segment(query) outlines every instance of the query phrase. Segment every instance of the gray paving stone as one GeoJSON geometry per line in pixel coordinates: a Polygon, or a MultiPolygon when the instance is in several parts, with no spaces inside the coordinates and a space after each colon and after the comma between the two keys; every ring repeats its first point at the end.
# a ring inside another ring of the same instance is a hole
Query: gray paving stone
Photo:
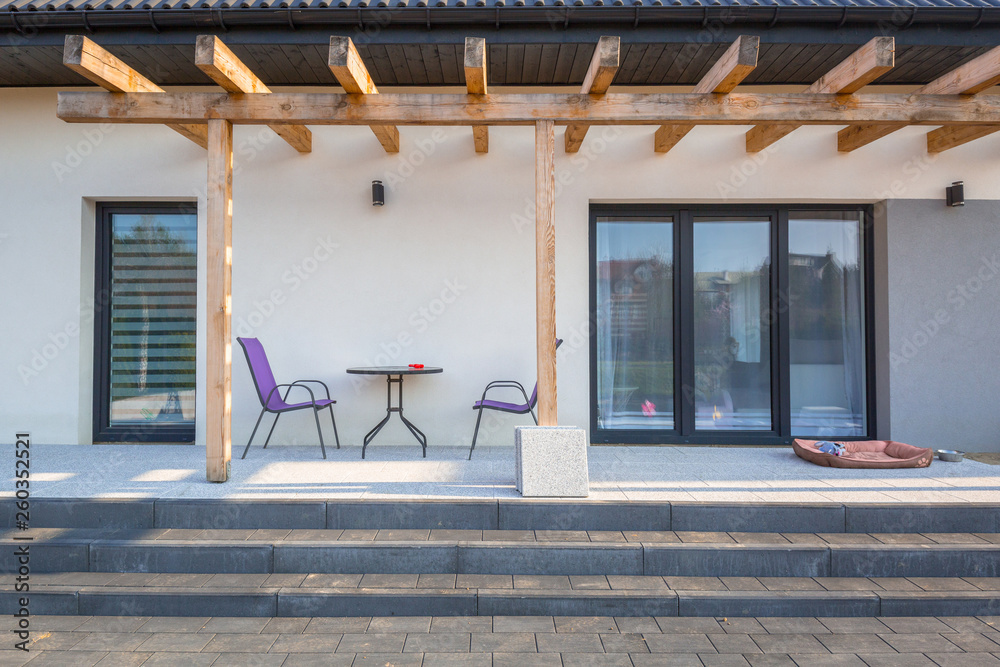
{"type": "MultiPolygon", "coordinates": [[[[294,542],[301,541],[324,542],[329,542],[336,541],[343,536],[344,530],[314,529],[295,529],[289,531],[282,540],[294,542]]],[[[377,533],[377,531],[372,531],[372,540],[377,533]]]]}
{"type": "Polygon", "coordinates": [[[44,667],[85,667],[96,664],[108,654],[104,652],[76,652],[40,651],[31,662],[44,667]]]}
{"type": "Polygon", "coordinates": [[[344,634],[336,652],[357,653],[402,653],[406,634],[398,632],[394,633],[369,632],[363,634],[349,633],[344,634]]]}
{"type": "Polygon", "coordinates": [[[956,546],[935,544],[906,546],[886,545],[866,545],[862,547],[832,546],[830,552],[832,577],[950,577],[973,576],[995,577],[1000,575],[1000,554],[994,545],[966,545],[956,546]]]}
{"type": "Polygon", "coordinates": [[[718,653],[727,654],[749,654],[761,652],[757,645],[748,634],[725,633],[727,634],[715,634],[707,635],[715,649],[718,653]]]}
{"type": "Polygon", "coordinates": [[[471,653],[500,653],[504,654],[515,653],[536,653],[535,634],[528,632],[496,632],[492,633],[472,633],[471,640],[471,653]]]}
{"type": "Polygon", "coordinates": [[[539,654],[513,653],[493,653],[493,667],[562,667],[562,660],[560,655],[551,653],[539,654]]]}
{"type": "Polygon", "coordinates": [[[794,590],[803,591],[801,590],[814,591],[828,590],[813,579],[805,577],[759,577],[758,579],[765,588],[771,591],[794,590]]]}
{"type": "Polygon", "coordinates": [[[498,507],[496,501],[488,500],[448,501],[406,501],[368,499],[362,500],[336,500],[327,501],[327,528],[367,528],[373,526],[395,529],[498,529],[498,507]]]}
{"type": "Polygon", "coordinates": [[[522,588],[527,589],[572,589],[572,585],[568,576],[562,575],[513,575],[513,585],[516,590],[522,588]]]}
{"type": "Polygon", "coordinates": [[[577,530],[535,530],[535,537],[537,542],[550,542],[554,541],[569,542],[591,542],[587,531],[577,530]]]}
{"type": "Polygon", "coordinates": [[[789,656],[798,667],[866,667],[863,661],[854,654],[845,654],[825,655],[809,654],[801,655],[793,654],[789,656]]]}
{"type": "Polygon", "coordinates": [[[271,575],[267,574],[243,573],[235,574],[215,574],[202,586],[207,587],[225,587],[234,588],[238,587],[257,588],[261,587],[264,583],[271,575]]]}
{"type": "Polygon", "coordinates": [[[530,590],[478,589],[478,609],[480,614],[489,615],[557,615],[578,616],[597,615],[618,616],[632,613],[643,616],[662,615],[675,615],[677,611],[677,598],[672,591],[603,591],[597,592],[574,590],[530,590]]]}
{"type": "Polygon", "coordinates": [[[197,617],[155,617],[151,618],[140,627],[137,631],[146,633],[155,632],[198,632],[202,630],[211,619],[211,617],[205,616],[197,617]]]}
{"type": "MultiPolygon", "coordinates": [[[[70,499],[33,497],[31,503],[31,524],[33,528],[58,527],[72,526],[79,528],[118,529],[153,528],[153,513],[154,501],[150,499],[70,499]]],[[[2,499],[0,503],[0,527],[13,527],[14,513],[14,499],[2,499]]]]}
{"type": "Polygon", "coordinates": [[[866,653],[891,653],[896,651],[876,634],[850,633],[852,634],[819,634],[814,636],[832,653],[845,653],[849,654],[866,653]]]}
{"type": "Polygon", "coordinates": [[[935,667],[935,663],[923,654],[910,653],[908,654],[860,654],[859,657],[870,667],[935,667]]]}
{"type": "MultiPolygon", "coordinates": [[[[949,617],[945,616],[937,619],[956,632],[995,632],[996,628],[977,618],[973,617],[949,617]]],[[[944,630],[940,632],[948,632],[944,630]]]]}
{"type": "MultiPolygon", "coordinates": [[[[41,591],[37,586],[33,588],[31,599],[31,610],[40,614],[64,614],[75,615],[79,613],[79,604],[77,591],[71,588],[51,587],[41,591]]],[[[11,591],[0,591],[0,615],[15,614],[20,608],[19,600],[24,594],[11,591]]]]}
{"type": "Polygon", "coordinates": [[[266,618],[222,617],[215,617],[210,619],[200,631],[210,633],[260,633],[269,623],[270,619],[266,618]]]}
{"type": "Polygon", "coordinates": [[[662,577],[638,575],[608,575],[608,581],[611,589],[620,590],[667,590],[668,586],[662,577]]]}
{"type": "MultiPolygon", "coordinates": [[[[667,576],[663,578],[666,584],[673,590],[730,590],[721,578],[715,577],[667,576]]],[[[755,590],[762,590],[763,586],[758,583],[755,578],[751,580],[756,584],[755,590]]]]}
{"type": "Polygon", "coordinates": [[[90,633],[85,635],[70,648],[77,651],[108,652],[129,652],[134,651],[150,636],[143,633],[90,633]]]}
{"type": "Polygon", "coordinates": [[[68,650],[88,636],[80,632],[65,632],[55,631],[53,632],[36,634],[32,638],[32,642],[29,646],[29,651],[63,651],[68,650]]]}
{"type": "Polygon", "coordinates": [[[621,616],[614,619],[618,628],[620,633],[661,633],[660,628],[654,617],[641,617],[621,616]]]}
{"type": "Polygon", "coordinates": [[[991,652],[996,651],[1000,652],[1000,645],[983,634],[974,632],[966,632],[962,633],[943,633],[942,636],[966,652],[991,652]]]}
{"type": "Polygon", "coordinates": [[[157,499],[154,508],[154,528],[210,528],[214,529],[233,528],[274,528],[279,529],[292,528],[326,528],[327,503],[323,501],[299,500],[257,500],[251,499],[229,500],[219,500],[157,499]]]}
{"type": "Polygon", "coordinates": [[[899,653],[926,653],[933,652],[937,653],[956,652],[963,652],[960,648],[939,634],[927,633],[920,634],[880,634],[881,638],[899,653]]]}
{"type": "Polygon", "coordinates": [[[769,634],[809,634],[830,633],[829,629],[816,618],[804,617],[797,618],[760,616],[756,619],[769,634]]]}
{"type": "Polygon", "coordinates": [[[139,649],[148,652],[191,652],[202,651],[211,640],[213,636],[200,633],[186,633],[164,632],[162,633],[154,633],[140,645],[139,649]]]}
{"type": "Polygon", "coordinates": [[[297,585],[302,588],[356,588],[360,585],[364,575],[360,574],[309,574],[297,585]]]}
{"type": "Polygon", "coordinates": [[[214,635],[203,650],[222,654],[231,653],[267,653],[280,635],[274,634],[221,633],[214,635]]]}
{"type": "Polygon", "coordinates": [[[500,633],[516,632],[524,633],[556,632],[553,616],[493,616],[493,633],[500,633]]]}
{"type": "Polygon", "coordinates": [[[390,541],[426,541],[429,537],[430,531],[426,529],[379,529],[374,540],[379,542],[390,541]]]}
{"type": "Polygon", "coordinates": [[[141,652],[110,652],[96,664],[100,667],[137,667],[145,662],[153,654],[141,652]]]}
{"type": "Polygon", "coordinates": [[[151,617],[145,616],[95,616],[88,619],[76,629],[77,631],[94,632],[133,632],[149,621],[151,617]]]}
{"type": "Polygon", "coordinates": [[[558,633],[537,633],[536,638],[537,652],[560,653],[604,653],[604,649],[599,635],[594,633],[569,632],[571,633],[556,632],[558,633]]]}
{"type": "Polygon", "coordinates": [[[439,589],[452,589],[456,587],[457,574],[419,574],[416,588],[439,589]]]}
{"type": "MultiPolygon", "coordinates": [[[[71,631],[78,628],[91,618],[86,616],[69,615],[65,616],[57,615],[50,615],[32,614],[31,627],[33,631],[71,631]]],[[[16,624],[11,623],[9,627],[5,626],[1,626],[3,630],[10,629],[15,629],[16,624]]]]}
{"type": "Polygon", "coordinates": [[[648,649],[652,653],[716,653],[714,646],[705,634],[684,633],[680,634],[646,635],[648,649]]]}
{"type": "Polygon", "coordinates": [[[735,531],[750,531],[771,533],[786,532],[843,532],[845,525],[845,508],[839,504],[791,504],[769,503],[756,505],[743,503],[703,503],[673,502],[671,506],[671,530],[701,530],[706,526],[712,526],[714,530],[735,531]]]}
{"type": "Polygon", "coordinates": [[[463,543],[458,546],[458,573],[497,573],[553,575],[608,574],[643,574],[643,549],[642,545],[602,543],[583,545],[568,543],[501,543],[503,548],[497,548],[498,543],[463,543]]]}
{"type": "Polygon", "coordinates": [[[366,666],[377,667],[421,667],[423,656],[422,654],[402,654],[380,653],[361,653],[356,655],[355,659],[353,663],[354,667],[362,667],[366,666]]]}
{"type": "Polygon", "coordinates": [[[892,630],[877,618],[845,617],[822,617],[817,619],[821,623],[831,632],[839,634],[862,633],[869,633],[874,634],[888,632],[892,630]]]}
{"type": "Polygon", "coordinates": [[[664,653],[657,654],[630,654],[634,667],[703,667],[703,663],[698,654],[664,653]]]}
{"type": "Polygon", "coordinates": [[[220,529],[207,529],[198,534],[196,540],[231,541],[246,541],[256,530],[252,528],[224,528],[220,529]]]}
{"type": "Polygon", "coordinates": [[[422,667],[491,667],[492,663],[492,655],[488,654],[456,653],[424,653],[423,658],[422,667]]]}
{"type": "Polygon", "coordinates": [[[569,577],[572,589],[575,590],[610,590],[610,585],[605,575],[576,575],[569,577]]]}
{"type": "Polygon", "coordinates": [[[632,662],[627,654],[609,654],[609,655],[594,653],[565,653],[561,654],[563,667],[632,667],[632,662]]]}
{"type": "Polygon", "coordinates": [[[619,631],[613,617],[605,616],[554,616],[553,619],[557,633],[614,633],[619,631]]]}
{"type": "Polygon", "coordinates": [[[367,632],[374,633],[426,633],[430,631],[430,627],[432,620],[432,616],[379,616],[371,619],[367,632]]]}
{"type": "Polygon", "coordinates": [[[988,653],[967,653],[963,654],[943,653],[928,653],[926,656],[942,667],[996,667],[1000,666],[1000,658],[988,653]]]}
{"type": "Polygon", "coordinates": [[[716,588],[707,588],[704,590],[720,590],[743,591],[764,591],[768,589],[755,577],[740,577],[724,576],[717,579],[723,584],[724,588],[720,589],[716,588]]]}
{"type": "Polygon", "coordinates": [[[418,578],[418,574],[364,574],[358,586],[362,588],[392,588],[396,589],[407,588],[416,588],[418,578]]]}
{"type": "Polygon", "coordinates": [[[705,667],[747,667],[750,665],[743,656],[738,654],[699,654],[698,656],[705,667]]]}
{"type": "Polygon", "coordinates": [[[338,647],[341,642],[341,634],[279,634],[268,652],[293,654],[298,653],[333,653],[338,647]]]}
{"type": "Polygon", "coordinates": [[[721,630],[727,633],[740,633],[744,634],[765,633],[766,631],[756,618],[723,617],[715,619],[718,623],[721,630]]]}
{"type": "Polygon", "coordinates": [[[259,529],[253,530],[251,534],[248,538],[249,541],[262,541],[271,542],[285,539],[291,531],[291,529],[285,528],[275,528],[271,529],[259,529]]]}
{"type": "Polygon", "coordinates": [[[736,544],[735,540],[726,532],[722,531],[704,531],[678,530],[674,532],[681,543],[729,544],[736,544]]]}
{"type": "Polygon", "coordinates": [[[830,653],[814,636],[807,634],[753,634],[751,637],[763,653],[786,654],[811,654],[815,653],[824,654],[830,653]]]}
{"type": "Polygon", "coordinates": [[[477,595],[476,591],[452,590],[427,590],[361,589],[356,590],[340,589],[304,589],[281,589],[277,596],[277,612],[283,616],[364,616],[397,613],[403,616],[410,615],[432,614],[438,616],[468,616],[477,614],[477,595]]]}
{"type": "MultiPolygon", "coordinates": [[[[713,618],[660,617],[655,619],[663,634],[712,634],[725,632],[720,626],[719,622],[713,618]]],[[[754,622],[754,629],[761,629],[758,623],[754,622]]],[[[737,621],[742,619],[732,619],[737,621]]]]}
{"type": "Polygon", "coordinates": [[[458,547],[450,545],[431,542],[416,542],[408,544],[392,543],[356,543],[338,542],[333,545],[318,543],[286,542],[274,545],[274,572],[310,573],[321,572],[331,563],[337,563],[337,569],[342,573],[405,573],[410,574],[433,573],[452,573],[458,571],[458,547]]]}
{"type": "MultiPolygon", "coordinates": [[[[649,651],[645,637],[640,633],[604,633],[599,635],[603,647],[603,651],[607,653],[645,653],[649,651]]],[[[659,634],[658,629],[655,634],[659,634]]]]}
{"type": "MultiPolygon", "coordinates": [[[[43,573],[70,572],[85,571],[90,570],[89,561],[90,540],[77,539],[59,539],[59,542],[48,543],[35,541],[31,545],[31,571],[36,574],[43,573]]],[[[12,540],[0,540],[0,572],[8,573],[17,572],[18,568],[17,557],[14,552],[16,543],[12,540]]]]}
{"type": "Polygon", "coordinates": [[[419,632],[407,634],[403,648],[403,653],[470,653],[471,633],[463,633],[419,632]]]}
{"type": "Polygon", "coordinates": [[[526,530],[495,530],[491,531],[483,531],[481,540],[489,542],[504,541],[527,542],[535,542],[535,536],[534,531],[526,530]]]}
{"type": "Polygon", "coordinates": [[[809,577],[829,575],[829,556],[827,548],[795,545],[765,545],[743,546],[739,545],[655,544],[645,544],[644,549],[644,574],[668,576],[754,576],[784,576],[809,577]]]}
{"type": "Polygon", "coordinates": [[[262,632],[280,634],[299,634],[304,632],[311,619],[307,618],[272,618],[267,623],[262,632]]]}
{"type": "Polygon", "coordinates": [[[354,654],[301,653],[289,653],[281,667],[351,667],[355,658],[354,654]]]}
{"type": "Polygon", "coordinates": [[[174,587],[199,588],[208,582],[215,575],[207,574],[179,573],[173,573],[171,574],[158,574],[146,583],[145,586],[154,587],[174,587]]]}
{"type": "Polygon", "coordinates": [[[371,620],[369,617],[317,617],[309,619],[308,625],[303,629],[303,634],[324,634],[364,633],[370,624],[371,620]]]}
{"type": "Polygon", "coordinates": [[[143,589],[129,588],[85,588],[78,591],[80,613],[99,615],[121,614],[126,615],[173,615],[208,614],[217,613],[221,615],[274,616],[277,612],[277,602],[275,593],[252,589],[189,589],[181,588],[163,589],[147,588],[143,589]]]}
{"type": "Polygon", "coordinates": [[[432,632],[459,632],[463,633],[482,632],[493,632],[493,621],[492,617],[487,616],[483,617],[433,617],[430,630],[432,632]]]}
{"type": "Polygon", "coordinates": [[[214,653],[172,652],[159,652],[153,654],[147,661],[143,663],[143,667],[169,667],[180,665],[195,667],[207,666],[213,664],[220,656],[214,653]]]}
{"type": "Polygon", "coordinates": [[[938,616],[955,616],[964,615],[975,616],[992,614],[1000,612],[1000,596],[988,591],[955,591],[953,592],[920,592],[910,593],[883,592],[878,594],[881,601],[881,614],[885,616],[903,615],[908,616],[923,614],[938,616]]]}
{"type": "Polygon", "coordinates": [[[453,529],[436,529],[430,531],[429,540],[438,540],[454,542],[461,541],[480,541],[483,537],[483,530],[453,529]]]}
{"type": "Polygon", "coordinates": [[[513,588],[512,576],[504,574],[458,574],[457,579],[455,584],[456,588],[475,589],[485,588],[494,589],[498,588],[509,589],[513,588]]]}
{"type": "Polygon", "coordinates": [[[220,653],[218,659],[212,663],[212,667],[278,667],[282,665],[287,658],[287,654],[251,653],[220,653]]]}

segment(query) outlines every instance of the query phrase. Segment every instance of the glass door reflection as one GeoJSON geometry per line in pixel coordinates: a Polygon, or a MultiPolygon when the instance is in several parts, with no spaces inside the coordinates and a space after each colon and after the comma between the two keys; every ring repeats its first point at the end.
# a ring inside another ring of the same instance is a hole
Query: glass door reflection
{"type": "Polygon", "coordinates": [[[693,328],[695,430],[758,431],[773,431],[772,402],[771,335],[768,316],[771,300],[771,220],[766,217],[694,217],[693,222],[693,328]]]}

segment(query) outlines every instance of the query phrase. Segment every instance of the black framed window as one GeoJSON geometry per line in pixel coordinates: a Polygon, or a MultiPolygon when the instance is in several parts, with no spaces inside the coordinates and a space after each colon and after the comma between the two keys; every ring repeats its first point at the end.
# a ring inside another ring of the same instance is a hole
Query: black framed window
{"type": "Polygon", "coordinates": [[[658,206],[596,205],[591,208],[590,236],[591,254],[591,417],[592,441],[614,443],[781,444],[798,437],[873,438],[874,410],[871,298],[871,206],[658,206]]]}
{"type": "Polygon", "coordinates": [[[193,442],[195,415],[197,271],[197,214],[193,204],[114,204],[99,204],[97,214],[95,301],[94,442],[193,442]]]}

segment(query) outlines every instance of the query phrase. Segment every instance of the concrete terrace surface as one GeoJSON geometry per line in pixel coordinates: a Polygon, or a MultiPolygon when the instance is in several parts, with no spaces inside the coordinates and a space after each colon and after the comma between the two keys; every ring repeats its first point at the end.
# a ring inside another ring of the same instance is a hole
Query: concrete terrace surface
{"type": "MultiPolygon", "coordinates": [[[[666,665],[690,667],[838,666],[865,667],[972,667],[1000,665],[1000,617],[787,618],[565,617],[556,616],[269,618],[186,617],[33,616],[30,653],[11,650],[13,639],[0,649],[0,665],[201,665],[217,667],[241,665],[359,667],[440,667],[461,665],[471,667],[640,667],[666,665]]],[[[3,629],[14,628],[10,616],[3,629]]]]}
{"type": "MultiPolygon", "coordinates": [[[[328,459],[322,460],[318,446],[253,448],[244,461],[239,458],[243,448],[234,446],[230,481],[219,485],[205,480],[205,448],[177,445],[30,445],[31,494],[40,498],[104,498],[487,499],[520,497],[514,486],[514,448],[477,448],[472,461],[467,461],[468,449],[429,446],[427,459],[421,458],[419,445],[375,445],[369,447],[367,460],[360,459],[360,446],[327,447],[328,459]]],[[[797,458],[789,447],[662,447],[596,446],[588,448],[591,493],[588,500],[624,500],[714,502],[984,503],[1000,501],[1000,467],[968,460],[952,464],[935,459],[929,468],[901,470],[852,470],[820,467],[797,458]]],[[[0,458],[8,463],[8,475],[0,496],[13,496],[14,445],[1,445],[0,458]]]]}

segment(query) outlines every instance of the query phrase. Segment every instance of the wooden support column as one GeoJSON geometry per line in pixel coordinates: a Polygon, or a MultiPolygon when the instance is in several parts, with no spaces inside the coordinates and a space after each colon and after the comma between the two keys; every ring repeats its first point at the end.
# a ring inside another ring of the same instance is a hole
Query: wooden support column
{"type": "MultiPolygon", "coordinates": [[[[853,94],[894,67],[894,37],[875,37],[809,87],[805,92],[821,94],[853,94]]],[[[798,128],[798,124],[755,126],[748,131],[746,137],[746,147],[748,152],[759,152],[798,128]]]]}
{"type": "MultiPolygon", "coordinates": [[[[608,90],[619,67],[620,53],[620,37],[614,36],[602,36],[599,40],[580,91],[582,95],[587,94],[598,98],[603,96],[608,90]]],[[[570,153],[578,152],[589,129],[589,125],[583,124],[571,124],[566,127],[565,134],[565,152],[570,153]]]]}
{"type": "MultiPolygon", "coordinates": [[[[1000,47],[997,47],[945,74],[915,91],[918,95],[959,95],[972,96],[1000,83],[1000,47]]],[[[888,135],[900,128],[905,124],[852,124],[838,132],[838,152],[850,152],[888,135]]],[[[927,139],[929,152],[939,152],[992,133],[981,126],[976,129],[959,126],[951,126],[929,132],[927,139]]]]}
{"type": "MultiPolygon", "coordinates": [[[[698,94],[713,93],[721,95],[728,94],[756,68],[759,46],[759,37],[742,35],[738,38],[697,84],[692,92],[698,94]]],[[[693,125],[662,125],[656,131],[654,137],[654,151],[665,154],[693,129],[693,125]]]]}
{"type": "MultiPolygon", "coordinates": [[[[467,90],[470,95],[487,95],[487,72],[485,39],[468,37],[465,40],[464,68],[467,85],[467,90]]],[[[489,127],[485,125],[472,125],[475,148],[476,153],[487,153],[489,144],[489,127]]]]}
{"type": "MultiPolygon", "coordinates": [[[[379,91],[371,78],[355,46],[349,37],[336,36],[331,37],[328,61],[328,66],[347,94],[372,95],[377,95],[379,91]]],[[[387,153],[399,153],[399,133],[397,127],[390,125],[370,125],[371,129],[387,153]]]]}
{"type": "MultiPolygon", "coordinates": [[[[63,63],[72,70],[108,91],[117,93],[164,92],[160,87],[87,37],[75,35],[66,35],[64,42],[64,50],[63,63]]],[[[206,126],[202,124],[168,124],[167,126],[193,141],[203,148],[207,148],[207,133],[206,126]]]]}
{"type": "MultiPolygon", "coordinates": [[[[198,68],[224,89],[231,93],[268,94],[272,92],[217,36],[204,35],[197,37],[195,62],[198,68]]],[[[311,131],[303,125],[273,124],[268,126],[298,152],[311,153],[311,131]]]]}
{"type": "Polygon", "coordinates": [[[558,426],[557,411],[556,356],[555,289],[555,240],[554,217],[555,177],[554,157],[555,143],[554,121],[550,120],[540,120],[535,122],[535,171],[536,287],[536,335],[538,378],[538,422],[540,426],[558,426]]]}
{"type": "Polygon", "coordinates": [[[228,481],[231,456],[231,302],[232,226],[233,130],[231,121],[211,118],[208,122],[208,157],[206,223],[207,287],[206,293],[207,315],[206,376],[206,477],[213,482],[228,481]]]}

